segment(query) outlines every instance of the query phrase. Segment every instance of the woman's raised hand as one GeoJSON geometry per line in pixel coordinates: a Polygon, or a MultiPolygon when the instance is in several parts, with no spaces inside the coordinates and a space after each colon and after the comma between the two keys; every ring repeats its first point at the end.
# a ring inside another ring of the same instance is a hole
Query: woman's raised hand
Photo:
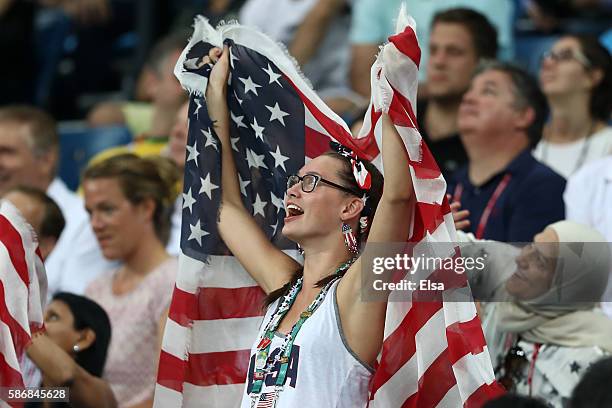
{"type": "Polygon", "coordinates": [[[212,65],[212,69],[209,78],[208,86],[206,91],[207,97],[212,91],[216,94],[225,94],[227,89],[227,82],[229,74],[229,47],[226,45],[221,49],[217,47],[211,48],[207,56],[204,57],[203,62],[206,64],[212,65]]]}

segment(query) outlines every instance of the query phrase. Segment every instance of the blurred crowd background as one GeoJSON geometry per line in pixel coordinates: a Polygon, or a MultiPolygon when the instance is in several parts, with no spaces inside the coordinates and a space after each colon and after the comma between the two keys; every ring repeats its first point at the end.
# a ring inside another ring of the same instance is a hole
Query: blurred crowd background
{"type": "MultiPolygon", "coordinates": [[[[181,185],[186,153],[188,98],[172,71],[189,38],[194,17],[202,14],[214,24],[235,20],[258,29],[285,45],[320,96],[358,133],[370,96],[370,67],[380,47],[394,31],[399,0],[0,0],[0,195],[17,206],[37,232],[48,273],[50,302],[46,320],[48,337],[35,339],[24,364],[31,384],[85,384],[74,400],[83,407],[107,399],[110,405],[141,407],[151,406],[160,342],[177,271],[183,198],[181,185]],[[55,364],[73,367],[64,377],[55,364]]],[[[417,113],[419,128],[445,176],[464,239],[516,242],[612,241],[612,0],[403,0],[416,22],[422,52],[417,113]]],[[[520,295],[535,289],[537,298],[551,288],[555,267],[539,293],[537,280],[515,279],[506,288],[515,301],[512,309],[496,310],[483,308],[484,317],[506,323],[485,328],[486,337],[501,342],[493,362],[504,385],[521,394],[536,396],[555,407],[612,407],[612,397],[601,379],[610,378],[611,360],[596,361],[612,353],[612,307],[596,300],[550,311],[520,295]],[[584,381],[572,392],[590,366],[584,381]]],[[[576,263],[574,267],[606,278],[581,280],[589,290],[601,290],[602,300],[612,300],[612,288],[605,292],[610,260],[598,260],[596,265],[576,263]]],[[[536,407],[545,402],[509,397],[489,407],[536,407]]],[[[532,266],[532,252],[523,252],[521,260],[532,266]]]]}

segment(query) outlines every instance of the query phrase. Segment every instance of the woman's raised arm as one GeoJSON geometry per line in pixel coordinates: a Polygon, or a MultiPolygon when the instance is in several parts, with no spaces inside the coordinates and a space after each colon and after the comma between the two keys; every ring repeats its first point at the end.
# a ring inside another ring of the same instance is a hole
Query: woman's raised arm
{"type": "Polygon", "coordinates": [[[297,262],[273,245],[254,220],[252,215],[245,208],[242,201],[230,138],[229,123],[229,110],[227,104],[227,83],[229,72],[229,48],[225,46],[223,52],[218,48],[211,49],[208,59],[214,63],[206,92],[206,102],[210,117],[213,121],[215,130],[222,144],[221,156],[222,164],[222,195],[219,222],[219,231],[222,238],[228,247],[248,272],[265,292],[269,293],[281,287],[290,280],[292,273],[300,266],[297,262]]]}

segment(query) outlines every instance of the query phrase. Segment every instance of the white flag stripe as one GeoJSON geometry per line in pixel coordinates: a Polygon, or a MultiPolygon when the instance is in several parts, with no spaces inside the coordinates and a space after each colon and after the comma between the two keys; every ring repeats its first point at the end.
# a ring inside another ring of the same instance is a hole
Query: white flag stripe
{"type": "Polygon", "coordinates": [[[161,407],[181,407],[182,405],[183,395],[179,392],[156,383],[154,398],[154,406],[161,407]]]}
{"type": "MultiPolygon", "coordinates": [[[[242,393],[244,389],[244,384],[216,385],[215,386],[199,387],[185,382],[184,387],[184,396],[187,401],[197,401],[200,403],[192,406],[227,407],[239,407],[242,397],[242,393]]],[[[162,408],[167,406],[161,405],[162,408]]]]}
{"type": "Polygon", "coordinates": [[[387,307],[386,317],[384,331],[384,338],[386,338],[392,334],[400,325],[402,321],[409,312],[411,308],[411,302],[402,301],[396,300],[396,297],[400,299],[405,299],[406,295],[404,291],[396,290],[391,293],[387,307]]]}
{"type": "Polygon", "coordinates": [[[444,312],[442,307],[420,328],[416,335],[416,343],[420,345],[416,354],[418,365],[418,376],[421,377],[430,366],[447,347],[447,342],[446,337],[440,333],[440,327],[444,327],[444,312]]]}
{"type": "Polygon", "coordinates": [[[12,341],[7,341],[4,339],[11,339],[11,335],[9,327],[0,319],[0,337],[3,341],[0,344],[0,352],[3,356],[9,366],[15,370],[19,372],[21,371],[17,358],[12,341]]]}
{"type": "Polygon", "coordinates": [[[191,341],[190,352],[194,354],[215,352],[219,352],[250,349],[254,340],[251,333],[257,333],[263,317],[249,317],[251,318],[228,319],[216,320],[196,321],[193,323],[194,335],[191,341]]]}
{"type": "Polygon", "coordinates": [[[487,346],[481,353],[475,355],[468,354],[456,362],[452,368],[456,378],[461,379],[458,383],[462,401],[466,401],[473,392],[483,385],[478,379],[483,377],[486,384],[491,384],[495,379],[491,368],[491,362],[487,346]],[[478,373],[478,376],[473,373],[478,373]]]}
{"type": "Polygon", "coordinates": [[[418,391],[418,384],[414,381],[407,382],[405,378],[414,378],[414,373],[417,372],[418,366],[416,355],[414,356],[400,368],[387,382],[385,382],[375,395],[374,399],[370,404],[371,407],[378,408],[386,408],[400,406],[400,404],[418,391]]]}
{"type": "Polygon", "coordinates": [[[441,204],[446,192],[446,183],[442,175],[441,175],[434,179],[421,179],[416,177],[413,166],[410,164],[410,170],[412,175],[414,190],[417,201],[430,204],[441,204]]]}
{"type": "Polygon", "coordinates": [[[422,137],[417,129],[411,127],[395,126],[398,132],[401,137],[405,147],[408,152],[409,157],[411,161],[415,161],[419,162],[422,158],[422,137]]]}
{"type": "Polygon", "coordinates": [[[437,403],[437,408],[447,408],[462,407],[463,405],[458,387],[456,383],[446,394],[438,404],[437,403]]]}
{"type": "Polygon", "coordinates": [[[171,319],[167,319],[164,334],[162,349],[166,352],[182,360],[185,360],[185,351],[184,346],[187,342],[188,338],[191,334],[191,329],[188,327],[183,327],[171,319]]]}
{"type": "Polygon", "coordinates": [[[309,107],[304,106],[305,114],[305,125],[310,128],[318,132],[331,138],[331,136],[316,119],[313,115],[308,108],[309,107]]]}
{"type": "Polygon", "coordinates": [[[28,289],[20,278],[12,263],[7,249],[4,245],[0,243],[0,279],[4,285],[5,298],[4,300],[9,313],[17,322],[25,332],[29,333],[28,311],[24,306],[24,300],[29,299],[28,289]]]}

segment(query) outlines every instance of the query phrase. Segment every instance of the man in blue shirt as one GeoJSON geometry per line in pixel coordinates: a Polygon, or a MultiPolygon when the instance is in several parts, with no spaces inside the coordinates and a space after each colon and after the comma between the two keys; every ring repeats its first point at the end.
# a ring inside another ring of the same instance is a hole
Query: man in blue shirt
{"type": "Polygon", "coordinates": [[[469,90],[464,96],[459,109],[458,128],[469,159],[468,165],[458,171],[449,183],[448,191],[453,197],[453,201],[460,201],[462,208],[469,210],[470,231],[479,239],[487,239],[505,242],[531,242],[534,235],[550,224],[564,218],[564,206],[562,197],[565,186],[564,179],[532,156],[530,151],[540,138],[547,111],[546,100],[533,79],[521,69],[503,63],[495,62],[482,67],[473,79],[469,90]]]}

